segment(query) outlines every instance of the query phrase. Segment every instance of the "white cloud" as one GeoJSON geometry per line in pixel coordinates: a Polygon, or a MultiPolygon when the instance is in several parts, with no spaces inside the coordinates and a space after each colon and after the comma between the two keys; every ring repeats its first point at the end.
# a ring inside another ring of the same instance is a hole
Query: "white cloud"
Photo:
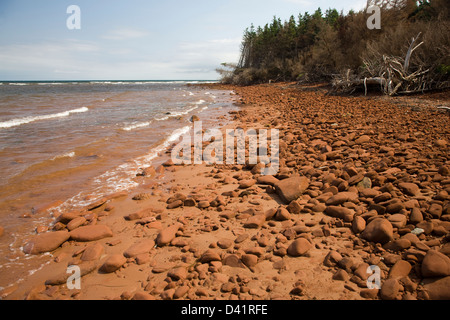
{"type": "Polygon", "coordinates": [[[135,29],[129,28],[121,28],[114,30],[107,34],[101,37],[104,39],[111,40],[124,40],[141,38],[147,36],[148,34],[147,32],[135,29]]]}
{"type": "Polygon", "coordinates": [[[215,70],[223,62],[238,62],[241,38],[221,38],[209,40],[192,42],[181,42],[175,45],[172,51],[154,51],[152,46],[139,46],[140,50],[130,46],[119,46],[106,43],[85,41],[69,39],[58,42],[47,42],[37,43],[0,45],[0,77],[6,80],[33,80],[105,79],[121,79],[125,80],[138,79],[213,79],[218,78],[215,70]]]}
{"type": "Polygon", "coordinates": [[[287,2],[299,5],[305,6],[309,6],[313,4],[313,2],[306,0],[284,0],[282,1],[287,2]]]}

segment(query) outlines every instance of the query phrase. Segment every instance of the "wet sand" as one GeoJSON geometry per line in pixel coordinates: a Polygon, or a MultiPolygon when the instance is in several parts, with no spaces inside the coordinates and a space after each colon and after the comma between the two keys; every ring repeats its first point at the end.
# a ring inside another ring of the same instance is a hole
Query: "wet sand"
{"type": "Polygon", "coordinates": [[[232,88],[240,97],[240,111],[232,111],[233,121],[221,128],[280,129],[280,171],[274,176],[261,176],[252,165],[171,165],[169,161],[135,178],[142,184],[131,192],[114,194],[79,212],[69,212],[57,217],[50,208],[46,214],[55,216],[49,232],[37,234],[35,241],[23,243],[25,252],[50,251],[40,256],[46,265],[19,283],[0,291],[0,297],[7,300],[64,299],[90,300],[105,299],[165,299],[215,299],[224,300],[271,299],[346,300],[371,299],[450,299],[450,205],[449,114],[435,107],[450,104],[441,96],[389,98],[377,96],[365,97],[328,96],[323,88],[285,83],[232,88]],[[77,265],[81,270],[80,289],[67,287],[67,267],[77,265]],[[368,266],[378,266],[381,278],[381,289],[367,289],[368,266]],[[285,197],[293,192],[294,199],[285,197]]]}

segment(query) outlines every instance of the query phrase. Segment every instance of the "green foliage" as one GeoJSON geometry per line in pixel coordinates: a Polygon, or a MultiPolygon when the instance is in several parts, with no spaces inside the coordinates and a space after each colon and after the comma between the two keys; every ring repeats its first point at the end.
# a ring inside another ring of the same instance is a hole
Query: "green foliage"
{"type": "MultiPolygon", "coordinates": [[[[368,51],[368,47],[375,43],[383,50],[382,54],[397,55],[404,51],[404,44],[408,42],[414,34],[407,30],[417,30],[417,25],[431,31],[440,30],[448,30],[449,16],[446,0],[399,0],[394,2],[387,0],[371,0],[371,4],[375,4],[381,7],[382,30],[369,30],[365,24],[369,16],[364,9],[356,13],[352,10],[346,15],[332,8],[327,9],[324,14],[319,7],[313,14],[307,12],[298,14],[297,19],[293,14],[286,22],[274,16],[271,22],[259,27],[252,25],[244,31],[239,62],[235,67],[223,72],[227,82],[245,85],[271,81],[326,80],[343,70],[351,69],[356,72],[364,69],[363,59],[368,51]],[[394,30],[396,35],[395,42],[388,40],[394,30]]],[[[430,65],[437,72],[448,76],[448,37],[442,36],[439,41],[444,41],[441,47],[436,43],[425,44],[419,49],[441,62],[442,67],[430,65]],[[439,55],[446,52],[447,47],[447,56],[442,60],[439,55]],[[439,47],[431,49],[431,45],[439,47]]]]}

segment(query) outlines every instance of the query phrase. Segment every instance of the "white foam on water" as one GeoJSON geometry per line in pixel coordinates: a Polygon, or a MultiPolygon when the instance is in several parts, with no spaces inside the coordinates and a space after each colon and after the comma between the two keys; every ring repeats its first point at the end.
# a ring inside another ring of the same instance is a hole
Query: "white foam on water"
{"type": "Polygon", "coordinates": [[[81,113],[89,111],[90,110],[86,107],[82,107],[82,108],[75,109],[58,113],[38,116],[31,116],[22,118],[14,119],[2,122],[0,122],[0,128],[9,128],[22,125],[37,121],[44,120],[53,119],[55,118],[66,117],[72,114],[73,113],[81,113]]]}
{"type": "Polygon", "coordinates": [[[151,149],[149,153],[145,155],[122,164],[113,169],[106,172],[100,175],[93,180],[94,185],[93,188],[87,191],[83,191],[68,200],[58,208],[62,209],[66,207],[84,207],[89,205],[97,199],[107,194],[133,189],[139,185],[134,179],[134,178],[141,168],[150,165],[152,160],[158,157],[159,153],[165,151],[170,145],[172,143],[176,141],[182,136],[190,131],[190,126],[186,126],[174,130],[161,144],[151,149]],[[94,200],[86,200],[86,195],[89,195],[89,199],[96,199],[94,200]]]}
{"type": "MultiPolygon", "coordinates": [[[[198,108],[198,105],[197,105],[193,107],[184,111],[180,112],[172,112],[168,115],[165,116],[161,118],[156,118],[153,120],[159,121],[163,121],[168,119],[174,117],[185,115],[193,111],[198,108]]],[[[193,103],[196,104],[198,103],[193,103]]]]}
{"type": "Polygon", "coordinates": [[[136,129],[149,126],[152,122],[150,121],[146,122],[137,123],[123,128],[121,129],[125,131],[130,131],[136,129]]]}
{"type": "Polygon", "coordinates": [[[64,158],[73,158],[75,156],[75,152],[69,152],[59,155],[56,156],[51,159],[52,160],[54,160],[64,158]]]}

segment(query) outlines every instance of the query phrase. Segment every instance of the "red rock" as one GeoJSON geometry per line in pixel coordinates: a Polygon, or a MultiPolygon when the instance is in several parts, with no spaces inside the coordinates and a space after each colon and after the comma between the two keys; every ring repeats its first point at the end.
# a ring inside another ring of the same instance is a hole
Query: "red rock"
{"type": "Polygon", "coordinates": [[[245,253],[250,254],[256,255],[258,257],[262,257],[266,250],[260,247],[251,247],[246,249],[245,248],[245,253]]]}
{"type": "Polygon", "coordinates": [[[27,254],[38,254],[52,251],[56,249],[63,243],[68,240],[70,236],[68,231],[57,231],[38,234],[25,244],[23,248],[23,252],[27,254]]]}
{"type": "Polygon", "coordinates": [[[393,237],[393,228],[391,223],[387,220],[383,218],[376,218],[369,223],[361,234],[362,238],[372,242],[382,243],[383,244],[390,241],[393,237]]]}
{"type": "Polygon", "coordinates": [[[370,137],[367,135],[363,135],[361,136],[353,142],[355,142],[357,144],[362,144],[366,143],[370,141],[370,137]]]}
{"type": "Polygon", "coordinates": [[[416,196],[420,194],[420,190],[418,186],[416,184],[412,183],[399,183],[399,187],[402,191],[404,193],[411,196],[416,196]]]}
{"type": "Polygon", "coordinates": [[[179,200],[175,200],[171,202],[167,205],[167,209],[172,209],[177,208],[183,205],[185,201],[177,199],[179,200]]]}
{"type": "Polygon", "coordinates": [[[382,284],[380,292],[380,297],[384,300],[393,300],[397,299],[398,296],[400,291],[400,285],[397,279],[391,278],[389,279],[388,279],[382,284]]]}
{"type": "Polygon", "coordinates": [[[341,204],[345,202],[356,202],[358,198],[358,194],[353,192],[340,192],[331,197],[325,202],[327,206],[332,206],[341,204]]]}
{"type": "Polygon", "coordinates": [[[346,281],[350,279],[349,275],[346,271],[342,269],[338,269],[334,275],[333,275],[332,279],[335,280],[342,281],[346,281]]]}
{"type": "Polygon", "coordinates": [[[291,243],[288,248],[287,251],[288,254],[295,257],[303,255],[309,251],[312,247],[312,245],[309,241],[304,238],[298,238],[291,243]]]}
{"type": "Polygon", "coordinates": [[[258,214],[248,218],[244,224],[244,227],[247,228],[258,228],[262,226],[266,220],[266,216],[263,214],[258,214]]]}
{"type": "Polygon", "coordinates": [[[149,254],[148,253],[145,253],[137,255],[134,257],[137,264],[138,265],[140,265],[148,263],[151,261],[151,258],[149,254]]]}
{"type": "Polygon", "coordinates": [[[223,260],[223,265],[226,265],[232,267],[236,267],[245,268],[244,264],[242,262],[237,255],[233,254],[229,254],[225,256],[223,260]]]}
{"type": "Polygon", "coordinates": [[[379,289],[361,289],[360,294],[360,296],[366,299],[374,299],[378,296],[379,292],[379,289]]]}
{"type": "MultiPolygon", "coordinates": [[[[67,273],[65,269],[62,273],[57,273],[50,278],[45,281],[45,284],[53,286],[56,285],[66,284],[68,279],[73,273],[68,272],[67,273]]],[[[97,262],[95,261],[85,261],[77,265],[79,268],[81,278],[82,277],[96,270],[97,266],[97,262]]]]}
{"type": "Polygon", "coordinates": [[[408,276],[412,268],[411,264],[408,262],[404,260],[399,260],[392,266],[389,272],[388,278],[394,278],[399,279],[408,276]]]}
{"type": "Polygon", "coordinates": [[[450,258],[443,254],[435,250],[428,250],[428,251],[424,258],[422,262],[421,273],[422,271],[422,276],[427,277],[441,277],[450,276],[450,258]]]}
{"type": "Polygon", "coordinates": [[[352,224],[352,229],[355,234],[361,233],[365,228],[366,227],[366,223],[365,219],[360,216],[354,216],[354,218],[352,224]]]}
{"type": "Polygon", "coordinates": [[[187,277],[188,273],[187,269],[184,267],[178,267],[169,271],[167,275],[169,277],[173,280],[176,281],[185,279],[187,277]]]}
{"type": "Polygon", "coordinates": [[[134,212],[126,216],[125,217],[126,220],[131,220],[129,221],[140,219],[147,217],[152,213],[152,209],[146,208],[148,209],[143,209],[136,212],[134,212]]]}
{"type": "Polygon", "coordinates": [[[359,278],[363,280],[367,280],[370,273],[367,272],[368,268],[369,268],[369,264],[365,263],[360,263],[356,268],[354,271],[354,274],[359,277],[359,278]]]}
{"type": "Polygon", "coordinates": [[[447,141],[443,139],[439,139],[434,141],[434,145],[441,148],[445,148],[447,144],[447,141]]]}
{"type": "Polygon", "coordinates": [[[159,233],[156,239],[156,244],[159,246],[163,246],[169,244],[176,236],[176,234],[182,225],[181,223],[175,223],[175,224],[164,229],[159,233]]]}
{"type": "Polygon", "coordinates": [[[297,201],[294,200],[289,203],[289,204],[286,208],[290,213],[295,214],[299,214],[303,208],[297,201]]]}
{"type": "Polygon", "coordinates": [[[252,254],[244,254],[241,258],[241,259],[244,264],[245,265],[250,268],[254,267],[257,263],[258,262],[258,258],[256,255],[252,254]]]}
{"type": "Polygon", "coordinates": [[[339,261],[343,259],[343,258],[340,253],[336,252],[338,251],[331,250],[326,256],[324,259],[323,264],[328,267],[332,267],[336,266],[339,262],[339,261]]]}
{"type": "Polygon", "coordinates": [[[183,286],[176,288],[174,293],[173,295],[173,299],[179,299],[181,298],[189,291],[190,287],[185,285],[186,286],[183,286]]]}
{"type": "Polygon", "coordinates": [[[424,281],[425,285],[424,286],[424,290],[427,295],[427,298],[433,300],[450,300],[450,276],[447,276],[447,277],[435,279],[425,279],[424,281]]]}
{"type": "Polygon", "coordinates": [[[275,215],[275,219],[279,221],[283,221],[291,219],[290,218],[290,214],[288,210],[286,208],[280,207],[277,211],[275,215]]]}
{"type": "Polygon", "coordinates": [[[423,215],[420,209],[418,208],[413,208],[409,217],[409,219],[410,223],[415,224],[419,223],[419,222],[423,221],[423,215]]]}
{"type": "Polygon", "coordinates": [[[407,219],[407,218],[405,215],[401,214],[393,214],[388,217],[388,221],[391,222],[392,226],[398,228],[402,228],[406,225],[407,219]]]}
{"type": "Polygon", "coordinates": [[[280,197],[285,203],[289,203],[294,200],[298,199],[309,186],[309,179],[305,177],[300,177],[292,177],[285,179],[281,180],[274,185],[277,193],[280,197]]]}
{"type": "Polygon", "coordinates": [[[82,242],[85,241],[93,241],[102,239],[108,237],[112,237],[113,233],[109,227],[105,225],[89,225],[87,226],[83,226],[70,231],[70,238],[73,240],[82,242]]]}
{"type": "Polygon", "coordinates": [[[239,186],[242,189],[250,188],[252,186],[256,183],[256,180],[252,179],[248,179],[240,181],[239,186]]]}
{"type": "Polygon", "coordinates": [[[85,212],[73,211],[75,212],[66,212],[60,215],[60,216],[55,220],[64,224],[67,224],[72,220],[85,214],[85,212]]]}
{"type": "Polygon", "coordinates": [[[198,208],[203,209],[210,207],[210,202],[206,200],[201,200],[203,201],[199,201],[197,205],[198,208]]]}
{"type": "Polygon", "coordinates": [[[67,229],[70,231],[75,229],[81,226],[82,225],[86,222],[86,218],[85,218],[81,216],[79,217],[77,217],[70,221],[67,225],[67,229]]]}
{"type": "Polygon", "coordinates": [[[232,246],[233,245],[233,241],[230,239],[221,239],[217,241],[218,248],[219,247],[223,249],[226,249],[232,246]]]}
{"type": "Polygon", "coordinates": [[[104,251],[104,249],[103,245],[102,245],[98,243],[87,246],[83,253],[81,257],[81,260],[86,261],[92,261],[97,260],[100,258],[104,251]]]}
{"type": "Polygon", "coordinates": [[[209,249],[203,253],[199,260],[199,261],[203,263],[207,263],[213,261],[221,261],[221,258],[219,253],[213,250],[209,249]]]}
{"type": "Polygon", "coordinates": [[[447,166],[442,166],[438,169],[438,173],[443,176],[446,177],[444,176],[449,176],[450,174],[450,168],[447,166]]]}
{"type": "Polygon", "coordinates": [[[124,251],[123,255],[128,258],[132,258],[138,256],[138,255],[150,252],[154,247],[155,245],[155,241],[151,239],[148,239],[141,241],[134,244],[124,251]]]}
{"type": "Polygon", "coordinates": [[[368,188],[363,189],[359,190],[360,195],[365,198],[374,198],[379,195],[381,194],[381,192],[377,190],[368,188]]]}
{"type": "Polygon", "coordinates": [[[354,216],[355,212],[351,209],[345,207],[335,206],[329,206],[325,209],[325,213],[330,216],[342,219],[347,222],[349,222],[353,221],[354,216]]]}
{"type": "Polygon", "coordinates": [[[259,184],[268,185],[272,185],[272,186],[279,182],[280,180],[271,175],[262,175],[257,178],[257,183],[259,184]]]}
{"type": "Polygon", "coordinates": [[[438,219],[441,217],[443,209],[441,205],[436,203],[432,203],[428,209],[428,213],[430,213],[431,214],[433,218],[438,219]]]}
{"type": "Polygon", "coordinates": [[[401,238],[403,239],[398,239],[387,243],[383,246],[385,249],[395,251],[393,252],[401,251],[407,249],[411,247],[411,241],[405,238],[401,238]]]}
{"type": "Polygon", "coordinates": [[[123,266],[126,263],[127,259],[121,254],[113,254],[108,257],[100,268],[101,271],[107,273],[111,273],[117,270],[123,266]]]}

